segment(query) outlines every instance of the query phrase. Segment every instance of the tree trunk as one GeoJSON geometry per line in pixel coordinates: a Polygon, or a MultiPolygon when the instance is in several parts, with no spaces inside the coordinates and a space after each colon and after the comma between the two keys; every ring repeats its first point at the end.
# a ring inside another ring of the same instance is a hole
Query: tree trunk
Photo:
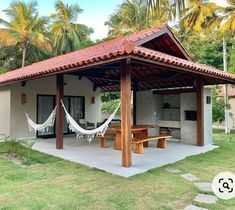
{"type": "Polygon", "coordinates": [[[22,69],[25,65],[25,61],[26,53],[26,47],[24,46],[22,50],[23,50],[22,55],[22,69]]]}
{"type": "Polygon", "coordinates": [[[178,26],[180,23],[180,4],[178,0],[176,0],[175,3],[176,9],[175,20],[175,24],[178,26]]]}
{"type": "MultiPolygon", "coordinates": [[[[230,133],[229,122],[229,111],[227,106],[228,104],[228,85],[226,84],[224,88],[224,94],[225,110],[225,134],[230,133]]],[[[223,58],[224,72],[227,72],[227,49],[226,40],[224,36],[223,39],[223,58]]]]}

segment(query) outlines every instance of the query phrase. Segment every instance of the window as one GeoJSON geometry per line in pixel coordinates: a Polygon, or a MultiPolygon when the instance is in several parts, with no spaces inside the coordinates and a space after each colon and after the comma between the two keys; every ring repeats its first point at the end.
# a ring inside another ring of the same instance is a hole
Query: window
{"type": "MultiPolygon", "coordinates": [[[[64,96],[64,104],[69,113],[75,121],[79,122],[78,121],[85,118],[85,97],[77,96],[64,96]]],[[[53,110],[55,106],[56,102],[56,96],[54,95],[38,95],[37,98],[37,123],[43,123],[48,117],[53,110]]],[[[44,132],[37,132],[37,137],[44,138],[48,138],[55,137],[55,128],[49,128],[44,132]]],[[[66,120],[64,117],[64,126],[63,133],[66,134],[72,133],[71,132],[68,127],[68,125],[66,120]]]]}

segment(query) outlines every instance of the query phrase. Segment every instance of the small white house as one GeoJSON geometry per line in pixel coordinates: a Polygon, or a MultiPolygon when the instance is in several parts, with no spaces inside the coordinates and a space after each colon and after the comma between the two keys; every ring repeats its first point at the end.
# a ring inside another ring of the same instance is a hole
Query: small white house
{"type": "Polygon", "coordinates": [[[133,134],[132,130],[133,126],[145,124],[145,130],[149,125],[155,125],[154,129],[150,130],[149,133],[165,134],[167,132],[176,140],[189,144],[203,146],[212,142],[212,119],[211,92],[208,86],[219,84],[235,84],[235,76],[205,65],[195,63],[174,35],[170,28],[166,24],[152,29],[147,29],[137,33],[111,40],[80,50],[43,61],[0,75],[0,133],[8,135],[13,139],[23,139],[39,137],[56,137],[56,149],[63,149],[63,135],[70,133],[65,119],[61,101],[62,99],[69,113],[77,123],[81,118],[94,123],[101,121],[101,91],[108,92],[120,91],[121,97],[121,125],[119,130],[116,134],[115,140],[119,139],[122,165],[129,168],[132,164],[132,157],[131,146],[133,134]],[[56,119],[55,128],[50,129],[45,133],[38,132],[37,135],[28,131],[25,115],[26,111],[34,121],[40,124],[44,122],[56,105],[56,119]],[[131,108],[131,92],[133,92],[133,112],[131,108]],[[131,113],[133,121],[131,123],[131,113]]]}

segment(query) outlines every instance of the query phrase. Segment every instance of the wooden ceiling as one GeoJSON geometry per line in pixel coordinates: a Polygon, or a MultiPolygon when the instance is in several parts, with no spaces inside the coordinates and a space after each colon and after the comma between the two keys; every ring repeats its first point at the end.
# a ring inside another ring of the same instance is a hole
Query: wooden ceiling
{"type": "Polygon", "coordinates": [[[186,52],[177,41],[171,37],[170,38],[170,34],[166,33],[167,34],[164,34],[142,45],[144,47],[158,51],[174,56],[184,59],[188,59],[191,60],[187,54],[186,52]]]}
{"type": "MultiPolygon", "coordinates": [[[[134,88],[139,91],[143,90],[147,90],[165,88],[186,87],[190,87],[194,86],[196,79],[201,75],[186,72],[175,69],[170,69],[166,67],[149,64],[142,62],[133,61],[131,64],[132,78],[132,89],[134,88]]],[[[94,92],[98,87],[104,92],[111,92],[120,91],[120,63],[115,63],[107,65],[91,68],[86,70],[78,71],[69,74],[75,75],[81,78],[84,77],[88,78],[94,85],[94,92]]],[[[205,85],[221,84],[224,82],[213,77],[203,76],[202,74],[201,78],[204,82],[205,85]]]]}

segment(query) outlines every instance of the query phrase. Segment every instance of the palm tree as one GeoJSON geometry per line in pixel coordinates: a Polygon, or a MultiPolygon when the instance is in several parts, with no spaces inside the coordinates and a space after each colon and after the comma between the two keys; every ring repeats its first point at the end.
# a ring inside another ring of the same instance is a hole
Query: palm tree
{"type": "Polygon", "coordinates": [[[220,7],[215,4],[216,3],[208,2],[203,2],[203,0],[189,0],[186,6],[186,9],[183,11],[181,21],[181,27],[184,28],[188,29],[188,31],[193,32],[191,31],[197,32],[201,32],[208,27],[209,27],[209,22],[210,24],[214,24],[216,19],[218,18],[216,14],[216,12],[220,7]]]}
{"type": "Polygon", "coordinates": [[[167,7],[166,1],[165,0],[165,5],[162,5],[158,13],[149,13],[149,12],[146,6],[146,1],[142,0],[125,0],[119,7],[116,13],[110,17],[109,21],[108,21],[104,24],[109,27],[109,36],[112,37],[116,37],[130,33],[136,32],[141,30],[147,28],[154,26],[167,21],[169,17],[168,18],[168,13],[162,8],[166,9],[167,7]]]}
{"type": "Polygon", "coordinates": [[[32,45],[47,51],[51,51],[51,47],[45,35],[45,25],[47,22],[46,18],[39,17],[37,10],[37,2],[33,1],[26,3],[18,1],[15,1],[10,4],[9,8],[4,11],[9,20],[9,21],[4,20],[0,18],[0,23],[6,27],[0,29],[0,46],[19,46],[22,52],[22,67],[25,67],[26,55],[30,45],[32,45]]]}
{"type": "Polygon", "coordinates": [[[222,16],[223,20],[221,24],[221,31],[224,33],[228,33],[234,37],[235,35],[235,1],[233,0],[227,0],[228,4],[228,6],[223,9],[223,13],[222,16]]]}
{"type": "MultiPolygon", "coordinates": [[[[222,32],[223,36],[223,53],[224,67],[224,71],[227,72],[227,57],[226,36],[233,37],[235,36],[235,4],[234,0],[227,0],[228,4],[230,5],[226,6],[228,7],[222,8],[222,21],[220,27],[220,32],[222,32]]],[[[225,133],[230,133],[230,130],[228,126],[228,109],[226,105],[225,108],[225,133]]],[[[225,105],[229,104],[228,103],[228,85],[225,85],[225,98],[224,96],[225,105]]]]}
{"type": "MultiPolygon", "coordinates": [[[[180,20],[181,14],[182,12],[185,8],[185,4],[186,0],[169,0],[168,3],[169,3],[171,8],[170,12],[171,12],[172,19],[174,19],[174,22],[178,23],[180,20]]],[[[164,4],[164,1],[162,0],[147,0],[147,7],[149,12],[158,13],[160,9],[162,4],[164,4]]]]}
{"type": "Polygon", "coordinates": [[[51,15],[52,24],[50,25],[50,29],[53,45],[55,52],[56,55],[60,54],[64,54],[75,50],[75,45],[84,41],[90,40],[89,39],[89,35],[94,31],[83,24],[79,24],[75,23],[79,14],[83,11],[82,10],[77,4],[71,5],[65,4],[60,0],[58,0],[55,5],[56,9],[56,13],[51,15]]]}

